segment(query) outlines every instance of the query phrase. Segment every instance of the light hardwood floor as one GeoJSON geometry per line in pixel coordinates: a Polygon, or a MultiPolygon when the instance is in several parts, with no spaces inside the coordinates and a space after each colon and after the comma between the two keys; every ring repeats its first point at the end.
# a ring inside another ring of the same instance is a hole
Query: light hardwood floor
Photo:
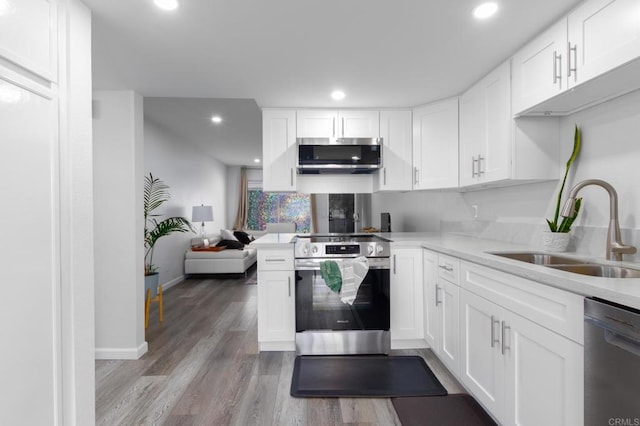
{"type": "MultiPolygon", "coordinates": [[[[96,424],[101,425],[330,425],[400,425],[390,399],[343,398],[337,399],[323,398],[303,399],[293,398],[289,395],[295,352],[259,352],[257,342],[257,313],[255,275],[255,266],[247,277],[188,279],[165,292],[164,323],[158,323],[157,304],[153,304],[146,338],[149,345],[149,352],[137,361],[96,361],[96,424]]],[[[429,350],[393,351],[395,355],[421,355],[450,393],[464,392],[461,387],[429,350]]]]}

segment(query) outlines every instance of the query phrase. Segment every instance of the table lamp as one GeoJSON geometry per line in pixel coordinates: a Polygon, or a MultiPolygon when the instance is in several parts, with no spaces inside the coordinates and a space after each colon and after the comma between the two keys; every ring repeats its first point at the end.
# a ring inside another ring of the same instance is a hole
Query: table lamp
{"type": "Polygon", "coordinates": [[[213,213],[212,206],[208,205],[208,206],[203,205],[199,206],[193,206],[192,211],[192,222],[201,222],[201,235],[204,239],[206,235],[205,232],[205,223],[203,222],[208,222],[213,221],[213,213]]]}

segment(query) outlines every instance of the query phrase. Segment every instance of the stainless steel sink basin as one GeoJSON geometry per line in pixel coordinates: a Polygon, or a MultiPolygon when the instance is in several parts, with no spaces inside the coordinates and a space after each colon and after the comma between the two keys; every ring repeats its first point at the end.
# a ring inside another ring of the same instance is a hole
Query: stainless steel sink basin
{"type": "Polygon", "coordinates": [[[590,276],[610,278],[640,278],[640,270],[631,268],[611,265],[587,264],[580,265],[546,265],[551,268],[570,272],[590,276]]]}
{"type": "Polygon", "coordinates": [[[496,252],[491,254],[511,259],[525,262],[538,265],[573,265],[586,264],[591,262],[545,253],[529,252],[496,252]]]}
{"type": "Polygon", "coordinates": [[[602,264],[596,262],[544,253],[534,252],[491,252],[490,254],[511,259],[560,270],[583,275],[607,278],[640,278],[640,269],[636,269],[622,266],[602,264]]]}

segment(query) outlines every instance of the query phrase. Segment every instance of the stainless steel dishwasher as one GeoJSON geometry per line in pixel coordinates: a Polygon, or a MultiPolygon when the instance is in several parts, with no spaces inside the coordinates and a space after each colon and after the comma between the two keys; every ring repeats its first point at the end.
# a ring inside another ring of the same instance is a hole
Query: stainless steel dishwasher
{"type": "Polygon", "coordinates": [[[586,298],[584,304],[585,311],[584,346],[585,425],[611,425],[640,426],[640,311],[635,309],[599,299],[586,298]]]}

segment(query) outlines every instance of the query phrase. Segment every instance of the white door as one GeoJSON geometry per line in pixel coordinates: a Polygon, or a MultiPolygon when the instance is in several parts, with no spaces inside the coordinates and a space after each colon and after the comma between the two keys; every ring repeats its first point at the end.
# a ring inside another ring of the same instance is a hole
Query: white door
{"type": "Polygon", "coordinates": [[[297,110],[297,138],[328,138],[339,137],[339,130],[338,115],[336,110],[297,110]]]}
{"type": "Polygon", "coordinates": [[[338,114],[338,125],[339,123],[338,136],[346,138],[376,138],[380,137],[380,119],[378,110],[341,110],[338,114]]]}
{"type": "Polygon", "coordinates": [[[390,285],[390,321],[392,345],[393,341],[423,339],[423,301],[422,278],[423,273],[422,264],[422,249],[417,248],[392,249],[392,265],[390,285]]]}
{"type": "Polygon", "coordinates": [[[40,425],[56,423],[59,418],[56,408],[60,406],[60,326],[60,247],[58,159],[59,152],[57,99],[44,88],[0,66],[0,118],[2,139],[0,161],[0,189],[3,207],[0,211],[0,219],[5,225],[2,232],[3,253],[2,258],[3,294],[0,304],[0,332],[4,347],[0,369],[0,376],[4,383],[18,389],[29,389],[28,395],[19,391],[2,395],[4,408],[0,414],[0,423],[40,425]]]}
{"type": "Polygon", "coordinates": [[[570,67],[569,85],[572,86],[591,79],[604,73],[618,66],[640,57],[640,6],[637,0],[589,0],[582,4],[569,14],[568,21],[570,51],[569,55],[570,67]]]}
{"type": "Polygon", "coordinates": [[[413,138],[414,144],[414,162],[416,177],[415,189],[449,188],[458,186],[458,97],[414,109],[414,134],[413,138]]]}
{"type": "Polygon", "coordinates": [[[292,110],[264,109],[263,114],[263,187],[264,191],[285,192],[296,190],[296,165],[297,161],[296,132],[296,112],[292,110]]]}
{"type": "Polygon", "coordinates": [[[412,112],[407,110],[405,111],[380,111],[380,136],[382,139],[382,155],[383,167],[378,174],[378,190],[410,190],[412,186],[412,112]]]}
{"type": "Polygon", "coordinates": [[[423,304],[424,320],[424,336],[427,343],[432,349],[434,353],[438,354],[440,343],[441,326],[440,315],[440,294],[435,293],[439,291],[438,283],[437,254],[427,250],[423,250],[423,268],[424,300],[423,304]]]}
{"type": "Polygon", "coordinates": [[[266,271],[260,270],[258,276],[258,299],[259,303],[258,310],[258,342],[293,342],[295,339],[295,316],[294,303],[295,297],[294,293],[295,289],[294,273],[287,271],[266,271]]]}
{"type": "Polygon", "coordinates": [[[514,115],[521,113],[534,106],[556,95],[566,89],[567,85],[566,78],[567,34],[567,20],[563,18],[517,52],[512,59],[513,80],[512,85],[512,106],[514,115]]]}
{"type": "Polygon", "coordinates": [[[462,95],[459,99],[459,168],[459,183],[461,187],[476,184],[479,182],[478,161],[483,152],[486,128],[484,105],[484,93],[480,86],[474,86],[462,95]]]}
{"type": "Polygon", "coordinates": [[[504,321],[503,350],[506,361],[505,424],[518,425],[583,425],[583,347],[576,343],[515,314],[509,314],[504,321]]]}
{"type": "Polygon", "coordinates": [[[440,358],[455,376],[459,377],[460,370],[459,357],[460,334],[459,319],[459,296],[460,290],[458,286],[440,278],[439,283],[440,296],[439,297],[439,306],[441,314],[441,331],[440,348],[439,352],[440,358]]]}
{"type": "Polygon", "coordinates": [[[482,87],[484,94],[484,101],[485,121],[484,128],[486,132],[483,141],[482,155],[478,164],[481,182],[492,182],[507,179],[511,176],[511,151],[513,138],[512,133],[511,96],[511,73],[510,64],[508,60],[482,80],[482,87]]]}
{"type": "Polygon", "coordinates": [[[462,288],[460,295],[461,351],[460,379],[469,390],[498,420],[502,420],[504,409],[504,389],[505,385],[504,368],[504,360],[500,353],[500,346],[499,325],[501,309],[496,305],[462,288]]]}

